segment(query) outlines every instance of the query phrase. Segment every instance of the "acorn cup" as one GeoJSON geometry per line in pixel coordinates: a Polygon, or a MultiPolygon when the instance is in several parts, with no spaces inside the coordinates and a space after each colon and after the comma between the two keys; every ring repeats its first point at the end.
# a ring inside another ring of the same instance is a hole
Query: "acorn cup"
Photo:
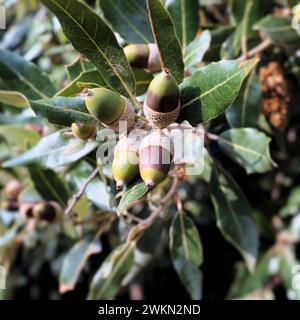
{"type": "Polygon", "coordinates": [[[79,139],[86,141],[90,139],[91,139],[95,138],[97,133],[97,129],[95,125],[89,124],[87,124],[73,123],[71,127],[71,128],[73,135],[79,139]]]}
{"type": "Polygon", "coordinates": [[[124,50],[125,55],[129,63],[132,67],[138,68],[147,69],[153,72],[159,71],[161,69],[161,65],[159,55],[158,49],[156,45],[157,44],[132,44],[125,47],[124,50]]]}
{"type": "Polygon", "coordinates": [[[129,137],[123,136],[119,141],[115,148],[114,153],[114,159],[112,165],[112,173],[114,178],[116,182],[116,186],[117,190],[123,189],[124,185],[133,182],[139,175],[139,153],[138,155],[139,147],[138,143],[135,139],[131,134],[129,137]]]}
{"type": "Polygon", "coordinates": [[[139,166],[140,174],[147,187],[151,188],[163,181],[167,176],[169,172],[173,158],[174,152],[174,148],[173,144],[171,140],[167,135],[160,131],[158,131],[146,136],[142,141],[139,150],[139,154],[140,162],[139,166]]]}
{"type": "Polygon", "coordinates": [[[147,92],[147,96],[144,103],[144,113],[151,125],[155,128],[161,129],[166,128],[169,124],[174,123],[177,119],[179,115],[180,110],[179,89],[178,85],[175,79],[171,74],[168,69],[164,69],[163,71],[152,80],[150,84],[147,92]]]}
{"type": "Polygon", "coordinates": [[[50,223],[59,223],[61,220],[63,215],[63,211],[60,205],[57,203],[53,201],[48,201],[50,202],[40,202],[34,205],[32,209],[32,216],[37,219],[43,221],[50,223]]]}
{"type": "Polygon", "coordinates": [[[113,91],[109,89],[105,88],[97,88],[93,89],[84,89],[81,95],[85,97],[85,103],[88,110],[90,114],[104,125],[104,126],[109,128],[116,132],[118,131],[119,127],[119,122],[122,121],[127,122],[127,128],[130,132],[135,122],[135,112],[134,108],[131,103],[128,99],[113,91]]]}

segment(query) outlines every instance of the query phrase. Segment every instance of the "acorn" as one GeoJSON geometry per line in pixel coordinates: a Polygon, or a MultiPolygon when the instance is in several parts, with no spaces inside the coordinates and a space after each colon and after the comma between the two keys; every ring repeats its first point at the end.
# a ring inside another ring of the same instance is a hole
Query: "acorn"
{"type": "Polygon", "coordinates": [[[115,92],[109,89],[105,88],[86,89],[82,92],[82,96],[85,96],[85,103],[88,110],[91,114],[105,126],[117,132],[119,128],[119,121],[127,121],[127,129],[130,130],[133,126],[135,122],[135,111],[133,106],[130,101],[126,98],[115,92]]]}
{"type": "Polygon", "coordinates": [[[157,131],[147,136],[142,140],[139,150],[139,156],[140,160],[139,167],[140,174],[148,188],[150,188],[158,184],[164,180],[167,176],[169,172],[174,153],[174,148],[173,144],[171,140],[167,135],[160,131],[157,131]]]}
{"type": "Polygon", "coordinates": [[[71,128],[73,135],[79,139],[86,141],[90,139],[91,139],[95,138],[97,133],[97,129],[95,125],[91,124],[85,124],[73,123],[71,127],[71,128]]]}
{"type": "Polygon", "coordinates": [[[11,199],[7,199],[9,200],[4,200],[1,204],[1,209],[2,209],[12,212],[18,211],[19,207],[19,204],[17,200],[11,199]]]}
{"type": "Polygon", "coordinates": [[[63,213],[61,206],[57,203],[53,201],[48,201],[50,202],[40,202],[34,205],[32,209],[32,214],[36,219],[50,223],[57,223],[61,220],[63,213]]]}
{"type": "Polygon", "coordinates": [[[23,219],[29,219],[33,217],[32,208],[33,210],[34,204],[35,203],[30,203],[24,202],[26,203],[21,203],[19,209],[20,214],[23,219]]]}
{"type": "Polygon", "coordinates": [[[156,44],[151,43],[153,44],[132,44],[125,47],[124,50],[125,55],[129,63],[132,67],[139,68],[147,69],[153,72],[159,71],[161,68],[161,66],[158,49],[156,45],[156,44]]]}
{"type": "Polygon", "coordinates": [[[123,136],[119,141],[115,148],[114,153],[114,159],[112,165],[112,173],[114,178],[116,182],[116,186],[117,190],[123,189],[124,185],[133,182],[139,175],[139,145],[134,136],[130,135],[129,137],[123,136]]]}
{"type": "Polygon", "coordinates": [[[6,198],[6,199],[11,200],[16,200],[18,197],[23,188],[22,184],[17,180],[10,180],[6,185],[4,189],[4,194],[6,198]]]}
{"type": "Polygon", "coordinates": [[[179,88],[177,83],[175,79],[171,74],[168,69],[164,69],[163,71],[152,80],[150,84],[147,92],[147,96],[144,103],[144,112],[146,117],[152,126],[155,128],[161,129],[166,127],[177,120],[180,111],[179,88]]]}

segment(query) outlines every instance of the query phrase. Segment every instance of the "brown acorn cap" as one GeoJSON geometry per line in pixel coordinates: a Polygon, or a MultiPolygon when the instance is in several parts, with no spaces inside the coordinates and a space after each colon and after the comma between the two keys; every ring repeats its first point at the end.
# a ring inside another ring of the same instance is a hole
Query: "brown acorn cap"
{"type": "Polygon", "coordinates": [[[143,108],[144,112],[144,113],[151,126],[158,129],[161,129],[165,128],[172,123],[174,123],[177,119],[179,115],[180,111],[180,105],[178,105],[178,107],[172,111],[164,113],[153,111],[155,110],[150,109],[146,103],[145,101],[143,108]]]}

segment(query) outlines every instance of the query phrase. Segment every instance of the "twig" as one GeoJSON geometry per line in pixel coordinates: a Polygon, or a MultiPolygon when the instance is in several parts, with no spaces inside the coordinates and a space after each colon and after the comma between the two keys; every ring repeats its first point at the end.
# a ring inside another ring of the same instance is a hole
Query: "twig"
{"type": "Polygon", "coordinates": [[[252,9],[253,3],[254,2],[248,2],[246,6],[245,13],[245,19],[243,19],[241,27],[242,32],[241,37],[241,46],[242,56],[246,57],[244,58],[247,59],[248,57],[248,42],[247,44],[248,36],[247,38],[248,32],[249,16],[252,9]]]}
{"type": "Polygon", "coordinates": [[[143,221],[144,220],[140,218],[135,216],[132,214],[128,212],[127,212],[123,214],[123,216],[129,219],[130,219],[135,222],[139,223],[143,221]]]}
{"type": "Polygon", "coordinates": [[[178,193],[177,195],[177,206],[178,212],[182,213],[183,211],[184,213],[184,209],[182,201],[178,193]]]}
{"type": "Polygon", "coordinates": [[[217,21],[224,25],[228,24],[227,18],[223,16],[219,10],[218,6],[216,5],[210,5],[207,7],[207,11],[211,13],[217,21]]]}
{"type": "Polygon", "coordinates": [[[273,41],[269,38],[268,38],[264,40],[258,45],[252,49],[248,51],[246,55],[244,54],[238,59],[241,61],[242,61],[253,57],[267,49],[267,48],[271,46],[272,42],[273,41]]]}
{"type": "Polygon", "coordinates": [[[67,208],[66,207],[65,213],[66,215],[70,214],[76,204],[80,199],[83,195],[86,189],[89,184],[99,173],[99,168],[96,168],[88,178],[76,194],[73,195],[72,200],[67,208]]]}
{"type": "Polygon", "coordinates": [[[248,59],[249,56],[248,51],[247,38],[244,34],[241,39],[241,45],[242,57],[245,57],[245,59],[248,59]]]}
{"type": "Polygon", "coordinates": [[[179,184],[179,180],[176,176],[173,181],[173,183],[169,191],[165,197],[160,201],[160,204],[158,208],[147,218],[137,225],[137,228],[140,230],[138,231],[142,231],[150,227],[163,210],[169,201],[177,192],[179,184]]]}
{"type": "Polygon", "coordinates": [[[100,217],[101,218],[97,217],[99,218],[92,218],[84,220],[80,220],[78,219],[74,221],[74,225],[79,225],[94,224],[94,225],[102,222],[104,220],[100,217]]]}

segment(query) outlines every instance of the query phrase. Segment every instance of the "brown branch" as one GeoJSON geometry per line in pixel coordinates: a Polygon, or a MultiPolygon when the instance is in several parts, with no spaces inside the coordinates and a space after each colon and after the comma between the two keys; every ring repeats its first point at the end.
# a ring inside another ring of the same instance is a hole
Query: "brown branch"
{"type": "Polygon", "coordinates": [[[134,222],[140,223],[144,220],[140,218],[135,216],[132,214],[128,212],[124,213],[123,214],[124,218],[126,218],[130,219],[134,222]]]}
{"type": "Polygon", "coordinates": [[[143,231],[148,228],[153,224],[156,219],[164,209],[167,204],[172,197],[177,193],[179,185],[179,180],[176,176],[173,181],[173,183],[169,191],[166,195],[160,202],[159,207],[147,218],[137,225],[137,228],[140,230],[138,231],[143,231]]]}
{"type": "Polygon", "coordinates": [[[76,204],[80,199],[83,195],[86,189],[89,184],[99,173],[99,168],[96,168],[88,178],[76,194],[73,195],[72,200],[67,208],[66,207],[65,213],[66,215],[70,214],[76,204]]]}
{"type": "Polygon", "coordinates": [[[183,213],[184,211],[184,209],[182,201],[179,195],[180,194],[177,194],[177,198],[176,202],[177,204],[177,208],[179,213],[183,213]]]}
{"type": "Polygon", "coordinates": [[[228,24],[228,20],[226,16],[223,16],[219,9],[217,5],[210,5],[208,6],[207,7],[207,11],[212,14],[217,21],[224,25],[226,25],[228,24]]]}
{"type": "Polygon", "coordinates": [[[217,141],[221,138],[219,136],[211,133],[208,133],[207,131],[206,135],[209,140],[217,141]]]}
{"type": "Polygon", "coordinates": [[[239,59],[241,61],[251,58],[262,52],[268,48],[272,45],[272,40],[269,38],[267,38],[264,40],[258,45],[252,49],[247,52],[247,54],[243,54],[239,59]]]}
{"type": "Polygon", "coordinates": [[[244,34],[241,39],[241,45],[242,57],[245,57],[246,60],[249,56],[248,49],[247,41],[247,38],[244,34]]]}

